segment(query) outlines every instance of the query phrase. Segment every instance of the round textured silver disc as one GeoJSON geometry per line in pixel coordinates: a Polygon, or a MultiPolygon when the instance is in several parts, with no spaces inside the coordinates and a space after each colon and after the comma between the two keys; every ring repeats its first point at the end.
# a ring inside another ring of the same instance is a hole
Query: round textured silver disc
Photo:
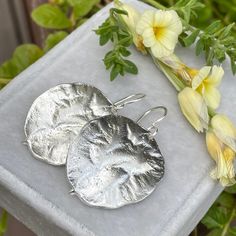
{"type": "Polygon", "coordinates": [[[89,122],[86,126],[81,129],[80,135],[76,137],[70,146],[68,153],[67,164],[67,173],[68,179],[74,189],[71,191],[78,195],[80,199],[88,205],[109,208],[117,208],[129,204],[141,201],[151,193],[164,174],[164,161],[157,144],[153,138],[150,138],[150,133],[128,118],[120,116],[109,115],[89,122]]]}
{"type": "Polygon", "coordinates": [[[26,141],[28,146],[34,157],[53,165],[64,165],[66,161],[69,145],[74,138],[78,135],[81,128],[89,121],[105,115],[113,114],[112,103],[103,95],[101,91],[94,87],[89,85],[76,83],[72,84],[61,84],[46,91],[35,100],[30,109],[27,116],[24,129],[27,140],[26,141]]]}

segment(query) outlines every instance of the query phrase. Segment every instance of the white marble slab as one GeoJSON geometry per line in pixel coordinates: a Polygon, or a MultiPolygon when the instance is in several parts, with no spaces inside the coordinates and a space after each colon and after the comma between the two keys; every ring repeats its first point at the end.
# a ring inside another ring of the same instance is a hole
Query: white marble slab
{"type": "MultiPolygon", "coordinates": [[[[218,184],[210,179],[208,174],[213,165],[206,149],[204,136],[196,133],[184,118],[179,108],[175,90],[164,76],[156,68],[149,57],[144,56],[132,49],[133,58],[139,69],[139,73],[136,77],[132,75],[117,79],[113,82],[109,82],[109,75],[103,66],[102,59],[109,46],[101,48],[98,44],[98,38],[93,31],[106,17],[108,12],[107,6],[68,37],[45,56],[13,80],[0,94],[0,133],[1,137],[0,146],[0,204],[39,235],[65,235],[138,236],[150,235],[163,236],[183,236],[188,235],[208,209],[222,189],[218,184]],[[66,173],[64,167],[52,167],[33,158],[25,146],[20,142],[24,140],[23,126],[27,112],[35,98],[51,87],[64,82],[85,82],[96,86],[100,89],[113,101],[132,93],[141,92],[147,94],[147,98],[138,104],[126,108],[119,113],[134,119],[151,106],[162,105],[168,107],[169,111],[168,117],[160,124],[157,140],[165,158],[166,164],[166,174],[152,195],[142,202],[115,210],[108,210],[92,208],[85,205],[76,197],[68,194],[70,187],[66,178],[66,173]]],[[[229,66],[227,63],[224,67],[226,72],[225,77],[220,89],[223,95],[220,111],[226,113],[236,124],[236,114],[233,110],[236,106],[236,80],[231,74],[229,66]]],[[[177,54],[191,65],[199,67],[204,66],[204,59],[195,57],[193,50],[178,47],[177,54]]],[[[141,10],[148,8],[145,4],[131,0],[127,0],[135,5],[141,10]]]]}

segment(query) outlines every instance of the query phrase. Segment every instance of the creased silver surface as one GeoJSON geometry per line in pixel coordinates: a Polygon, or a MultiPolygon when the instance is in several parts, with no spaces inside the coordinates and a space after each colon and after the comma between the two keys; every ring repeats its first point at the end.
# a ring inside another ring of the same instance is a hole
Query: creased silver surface
{"type": "Polygon", "coordinates": [[[27,116],[24,129],[29,149],[35,157],[54,165],[61,165],[65,164],[68,150],[70,143],[79,132],[82,127],[89,121],[104,115],[112,114],[115,111],[113,111],[111,102],[103,95],[101,91],[94,87],[86,84],[75,83],[73,84],[61,84],[46,91],[35,100],[30,109],[27,116]]]}
{"type": "Polygon", "coordinates": [[[92,121],[83,128],[82,128],[79,136],[72,143],[69,149],[67,163],[67,174],[69,181],[73,187],[74,192],[79,196],[82,201],[89,205],[108,208],[117,208],[129,204],[141,201],[151,193],[164,174],[164,161],[157,144],[155,140],[150,137],[148,132],[131,120],[125,117],[110,115],[92,121]]]}

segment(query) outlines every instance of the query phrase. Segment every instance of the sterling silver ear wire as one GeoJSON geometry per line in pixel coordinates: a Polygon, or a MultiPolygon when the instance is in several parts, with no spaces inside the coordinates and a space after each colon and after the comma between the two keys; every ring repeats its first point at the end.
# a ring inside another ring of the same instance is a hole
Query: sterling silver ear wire
{"type": "Polygon", "coordinates": [[[140,124],[142,120],[146,117],[151,113],[154,111],[158,110],[162,110],[163,111],[163,115],[153,122],[150,127],[147,128],[147,130],[151,133],[149,134],[153,137],[157,134],[158,130],[157,124],[161,121],[166,117],[168,111],[166,107],[162,106],[158,106],[154,107],[148,110],[139,118],[138,119],[136,122],[138,123],[136,124],[140,124]]]}

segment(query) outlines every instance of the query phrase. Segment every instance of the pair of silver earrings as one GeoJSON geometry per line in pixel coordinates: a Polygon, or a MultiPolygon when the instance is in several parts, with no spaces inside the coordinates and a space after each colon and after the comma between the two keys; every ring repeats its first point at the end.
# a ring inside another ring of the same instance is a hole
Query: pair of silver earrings
{"type": "Polygon", "coordinates": [[[61,84],[46,91],[35,100],[30,109],[27,116],[24,129],[26,137],[26,143],[33,156],[49,164],[57,166],[66,164],[67,174],[68,179],[72,187],[71,193],[77,195],[82,201],[91,206],[110,208],[116,208],[143,200],[154,190],[156,185],[164,175],[164,159],[154,138],[157,132],[157,123],[165,117],[167,113],[167,109],[162,106],[158,106],[151,109],[144,113],[136,122],[126,117],[118,115],[117,111],[122,108],[127,104],[136,102],[145,97],[145,94],[135,94],[124,98],[113,104],[101,91],[94,87],[89,85],[77,83],[71,84],[61,84]],[[151,112],[159,109],[163,111],[163,115],[159,118],[147,129],[143,128],[140,124],[143,119],[151,112]]]}

